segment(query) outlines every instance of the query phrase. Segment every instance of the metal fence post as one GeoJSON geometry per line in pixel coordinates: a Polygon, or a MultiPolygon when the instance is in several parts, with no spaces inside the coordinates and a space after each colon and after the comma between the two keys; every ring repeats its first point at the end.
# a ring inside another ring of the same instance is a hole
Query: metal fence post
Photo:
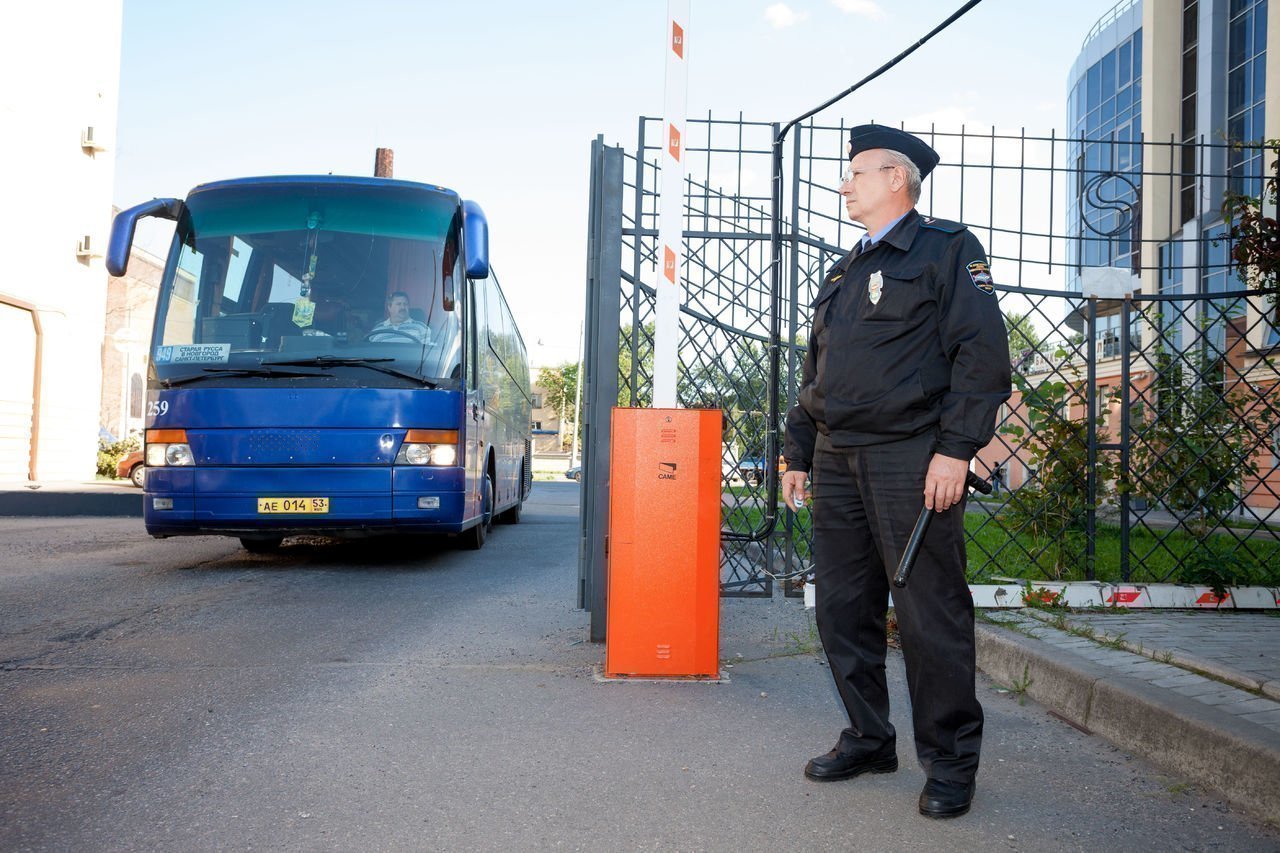
{"type": "Polygon", "coordinates": [[[608,479],[610,414],[618,398],[618,358],[620,327],[623,172],[624,157],[621,148],[605,147],[602,136],[593,141],[589,218],[585,348],[584,358],[582,487],[580,511],[579,606],[591,610],[590,640],[597,643],[605,640],[608,512],[609,508],[608,479]]]}
{"type": "Polygon", "coordinates": [[[1133,483],[1130,459],[1130,436],[1131,382],[1130,326],[1132,314],[1132,294],[1125,294],[1121,309],[1120,345],[1121,353],[1121,379],[1120,454],[1119,475],[1122,486],[1119,496],[1120,518],[1120,571],[1122,580],[1128,582],[1130,578],[1130,500],[1129,493],[1133,483]]]}
{"type": "Polygon", "coordinates": [[[641,270],[643,255],[643,231],[645,171],[645,120],[642,116],[639,120],[635,175],[633,226],[636,232],[634,237],[632,265],[632,297],[631,334],[628,343],[632,354],[630,374],[628,378],[628,400],[630,406],[638,406],[639,389],[640,349],[642,326],[640,318],[641,280],[641,270]]]}
{"type": "MultiPolygon", "coordinates": [[[[786,392],[784,408],[779,414],[780,421],[795,403],[799,384],[796,347],[799,321],[799,291],[801,272],[799,232],[801,143],[802,129],[798,129],[793,141],[793,196],[791,208],[791,278],[787,301],[788,311],[788,322],[786,392]]],[[[797,525],[795,513],[787,509],[784,516],[786,521],[783,533],[784,538],[787,573],[791,572],[796,562],[795,534],[797,525]]],[[[775,124],[775,136],[778,131],[775,124]]]]}
{"type": "Polygon", "coordinates": [[[1097,395],[1096,380],[1097,345],[1096,334],[1098,297],[1092,294],[1088,299],[1088,307],[1086,331],[1087,372],[1085,402],[1086,408],[1085,419],[1088,445],[1086,479],[1087,488],[1086,507],[1086,579],[1095,579],[1097,480],[1096,470],[1098,449],[1097,432],[1097,395]]]}

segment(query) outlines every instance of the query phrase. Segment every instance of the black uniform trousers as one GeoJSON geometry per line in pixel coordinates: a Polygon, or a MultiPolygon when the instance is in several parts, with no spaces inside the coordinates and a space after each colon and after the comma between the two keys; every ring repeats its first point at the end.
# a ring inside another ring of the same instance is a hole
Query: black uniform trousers
{"type": "MultiPolygon", "coordinates": [[[[835,448],[819,433],[812,467],[814,560],[817,624],[835,683],[850,720],[836,747],[841,754],[861,754],[893,749],[896,733],[889,719],[889,702],[885,672],[886,639],[885,619],[892,576],[923,504],[924,481],[936,438],[932,431],[913,438],[858,448],[835,448]]],[[[968,783],[977,773],[984,715],[975,693],[974,607],[965,577],[964,502],[934,516],[906,588],[892,590],[908,680],[917,755],[928,777],[968,783]]]]}

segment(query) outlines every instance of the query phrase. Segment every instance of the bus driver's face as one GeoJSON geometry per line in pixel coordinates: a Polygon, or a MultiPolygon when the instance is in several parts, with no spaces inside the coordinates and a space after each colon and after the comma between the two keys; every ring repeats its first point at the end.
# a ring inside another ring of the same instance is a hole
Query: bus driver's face
{"type": "Polygon", "coordinates": [[[401,325],[409,319],[409,303],[407,298],[403,296],[394,296],[387,304],[387,313],[389,321],[394,325],[401,325]]]}

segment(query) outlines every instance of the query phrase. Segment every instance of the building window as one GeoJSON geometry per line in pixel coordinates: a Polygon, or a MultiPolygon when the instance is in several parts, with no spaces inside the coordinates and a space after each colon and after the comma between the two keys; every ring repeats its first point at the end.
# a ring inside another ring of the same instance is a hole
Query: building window
{"type": "Polygon", "coordinates": [[[532,408],[543,408],[543,395],[540,393],[533,393],[531,397],[531,402],[532,408]]]}
{"type": "MultiPolygon", "coordinates": [[[[1202,271],[1202,293],[1207,294],[1221,293],[1241,288],[1240,284],[1233,274],[1231,265],[1230,246],[1226,227],[1221,223],[1204,230],[1202,255],[1204,259],[1202,271]]],[[[1224,317],[1234,317],[1244,315],[1246,308],[1246,301],[1238,298],[1231,300],[1215,300],[1207,318],[1208,323],[1212,326],[1224,317]]]]}
{"type": "MultiPolygon", "coordinates": [[[[1142,32],[1140,28],[1086,70],[1069,94],[1069,119],[1071,135],[1066,160],[1076,166],[1068,175],[1068,235],[1075,238],[1071,259],[1076,277],[1085,266],[1114,266],[1138,269],[1140,234],[1136,208],[1142,176],[1141,100],[1142,32]]],[[[1068,285],[1079,291],[1078,277],[1068,285]]]]}
{"type": "MultiPolygon", "coordinates": [[[[1231,0],[1228,22],[1227,85],[1227,137],[1230,142],[1259,143],[1265,136],[1265,82],[1267,11],[1267,0],[1231,0]]],[[[1246,147],[1229,152],[1228,173],[1228,187],[1230,191],[1256,197],[1261,196],[1264,153],[1260,147],[1246,147]]]]}
{"type": "Polygon", "coordinates": [[[533,421],[531,424],[531,430],[542,430],[542,421],[533,421]]]}
{"type": "MultiPolygon", "coordinates": [[[[1183,292],[1184,270],[1184,246],[1180,240],[1162,244],[1159,248],[1160,278],[1160,294],[1179,294],[1183,292]]],[[[1181,350],[1181,309],[1185,308],[1187,303],[1179,301],[1167,301],[1161,303],[1160,329],[1158,331],[1158,341],[1166,349],[1176,352],[1181,350]]]]}
{"type": "Polygon", "coordinates": [[[1183,13],[1182,101],[1181,106],[1181,181],[1180,222],[1184,223],[1195,217],[1197,176],[1201,170],[1197,170],[1196,121],[1198,18],[1199,11],[1197,0],[1183,0],[1183,13]]]}

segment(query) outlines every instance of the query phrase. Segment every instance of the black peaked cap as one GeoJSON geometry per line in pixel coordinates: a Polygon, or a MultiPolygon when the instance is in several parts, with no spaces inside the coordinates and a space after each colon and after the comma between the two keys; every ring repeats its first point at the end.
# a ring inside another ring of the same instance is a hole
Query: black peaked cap
{"type": "Polygon", "coordinates": [[[929,174],[938,163],[940,158],[936,151],[917,137],[904,131],[886,126],[867,124],[851,128],[849,158],[869,149],[887,149],[899,152],[908,157],[918,167],[922,179],[929,174]]]}

